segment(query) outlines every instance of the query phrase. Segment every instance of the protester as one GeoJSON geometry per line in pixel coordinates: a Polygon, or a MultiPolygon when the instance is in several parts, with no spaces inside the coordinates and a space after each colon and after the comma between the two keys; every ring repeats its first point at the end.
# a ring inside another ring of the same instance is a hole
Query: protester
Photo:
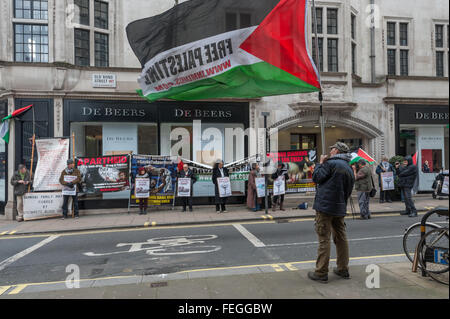
{"type": "Polygon", "coordinates": [[[337,267],[332,271],[339,276],[348,279],[350,278],[348,269],[349,257],[349,252],[344,219],[347,212],[347,205],[348,199],[351,195],[354,184],[354,174],[349,164],[351,158],[348,146],[341,141],[330,147],[330,157],[321,154],[320,163],[316,165],[312,178],[317,185],[317,189],[313,207],[316,211],[315,225],[315,229],[319,239],[319,246],[315,272],[308,272],[308,277],[313,280],[325,283],[328,282],[328,271],[330,255],[330,235],[333,234],[333,239],[336,246],[337,260],[337,267]]]}
{"type": "Polygon", "coordinates": [[[16,197],[17,216],[16,219],[19,223],[23,221],[23,197],[27,192],[30,182],[30,173],[27,169],[25,165],[19,163],[18,169],[12,177],[10,182],[13,187],[14,185],[14,194],[16,197]]]}
{"type": "MultiPolygon", "coordinates": [[[[274,181],[279,177],[284,176],[285,188],[286,191],[287,185],[287,181],[289,177],[287,168],[285,164],[281,162],[277,162],[277,170],[272,174],[272,178],[274,181]]],[[[280,199],[279,204],[281,212],[286,210],[283,207],[284,198],[284,194],[279,196],[274,196],[272,206],[272,211],[275,211],[279,199],[280,199]]]]}
{"type": "Polygon", "coordinates": [[[417,166],[413,164],[412,156],[406,156],[405,159],[399,169],[398,178],[399,176],[399,185],[401,188],[403,196],[405,201],[406,211],[399,214],[406,215],[410,217],[417,217],[417,211],[415,207],[414,203],[412,199],[412,191],[416,179],[418,174],[418,170],[417,166]]]}
{"type": "Polygon", "coordinates": [[[215,186],[215,196],[216,212],[219,213],[225,213],[227,212],[226,207],[227,197],[220,197],[218,186],[217,178],[225,177],[229,177],[229,172],[227,168],[223,167],[224,164],[222,160],[217,160],[213,168],[213,170],[212,179],[215,186]]]}
{"type": "Polygon", "coordinates": [[[355,188],[358,193],[358,200],[360,211],[360,219],[366,220],[371,218],[370,213],[369,207],[370,197],[370,192],[372,189],[372,174],[370,169],[367,165],[367,163],[364,159],[360,159],[357,163],[357,165],[352,165],[355,177],[355,188]]]}
{"type": "MultiPolygon", "coordinates": [[[[140,209],[139,215],[145,215],[147,214],[148,204],[148,198],[139,198],[139,211],[140,209]]],[[[145,168],[146,167],[139,167],[138,170],[138,176],[137,174],[136,178],[145,178],[149,179],[150,177],[145,168]]]]}
{"type": "MultiPolygon", "coordinates": [[[[398,176],[400,169],[400,162],[396,162],[394,166],[396,179],[399,180],[398,176]]],[[[398,181],[397,183],[397,187],[399,190],[401,197],[401,202],[404,202],[404,198],[403,194],[402,189],[399,185],[398,181]]]]}
{"type": "Polygon", "coordinates": [[[256,212],[260,210],[261,199],[257,197],[257,189],[255,179],[259,177],[261,177],[259,165],[257,163],[253,163],[252,168],[250,172],[248,180],[247,199],[247,205],[249,209],[251,209],[256,212]]]}
{"type": "Polygon", "coordinates": [[[182,212],[186,212],[186,206],[189,205],[189,211],[191,212],[193,211],[192,204],[193,189],[193,185],[197,180],[193,172],[189,167],[187,163],[183,165],[183,170],[182,170],[178,173],[178,177],[181,178],[190,178],[191,182],[190,188],[191,192],[189,197],[181,197],[183,206],[182,212]]]}
{"type": "Polygon", "coordinates": [[[60,177],[59,181],[61,185],[71,188],[75,187],[75,195],[64,195],[63,208],[63,215],[62,219],[67,218],[68,206],[69,197],[72,197],[74,206],[74,212],[75,218],[79,218],[78,197],[77,199],[78,185],[77,185],[81,180],[81,176],[80,171],[76,168],[73,160],[69,159],[67,162],[67,168],[62,171],[60,177]],[[77,177],[68,183],[66,180],[66,176],[72,176],[77,177]]]}
{"type": "Polygon", "coordinates": [[[391,197],[390,195],[390,191],[383,191],[382,189],[382,185],[381,174],[387,172],[393,172],[394,176],[394,180],[395,178],[395,171],[393,165],[388,162],[388,158],[383,156],[382,161],[376,168],[376,173],[378,176],[379,185],[380,189],[380,198],[379,202],[381,203],[388,202],[388,203],[392,203],[391,197]]]}

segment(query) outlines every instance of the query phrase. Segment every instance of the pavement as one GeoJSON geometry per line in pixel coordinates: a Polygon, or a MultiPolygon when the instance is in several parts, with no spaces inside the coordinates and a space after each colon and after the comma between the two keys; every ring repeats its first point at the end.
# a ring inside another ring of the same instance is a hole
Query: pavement
{"type": "MultiPolygon", "coordinates": [[[[228,212],[219,214],[215,213],[215,206],[195,206],[193,212],[181,212],[181,207],[175,207],[172,211],[172,207],[151,207],[146,215],[138,215],[138,208],[132,208],[130,212],[115,212],[90,215],[80,210],[80,219],[73,219],[69,218],[64,220],[57,218],[20,222],[14,221],[0,220],[0,236],[21,235],[61,232],[83,231],[109,229],[121,229],[141,227],[170,226],[176,226],[238,222],[244,222],[270,220],[281,220],[303,218],[313,218],[316,214],[312,208],[314,197],[292,194],[285,197],[285,211],[278,210],[274,212],[270,209],[267,214],[263,211],[254,212],[246,208],[244,204],[240,205],[227,205],[228,212]],[[297,209],[298,203],[308,202],[308,209],[304,210],[297,209]]],[[[418,212],[424,212],[437,207],[449,207],[448,198],[442,199],[433,199],[430,194],[420,194],[413,197],[418,212]]],[[[400,213],[405,210],[405,204],[401,202],[384,203],[380,204],[377,198],[373,198],[370,204],[370,210],[372,214],[400,213]]],[[[355,216],[359,217],[359,209],[357,199],[352,196],[355,209],[355,216]]],[[[348,214],[352,214],[350,205],[348,205],[348,214]]]]}
{"type": "Polygon", "coordinates": [[[343,279],[330,272],[327,284],[312,281],[306,277],[313,266],[312,262],[293,265],[279,265],[278,269],[270,268],[271,265],[264,265],[238,268],[226,269],[201,270],[164,275],[112,277],[95,280],[88,279],[81,282],[78,288],[67,289],[66,282],[58,282],[48,283],[44,290],[42,286],[36,287],[29,285],[25,287],[0,287],[7,290],[10,294],[3,294],[0,299],[159,299],[304,299],[449,299],[449,293],[448,286],[438,283],[427,277],[421,277],[420,273],[411,273],[411,262],[398,262],[379,264],[367,266],[368,260],[363,264],[351,261],[349,269],[351,276],[350,280],[343,279]]]}

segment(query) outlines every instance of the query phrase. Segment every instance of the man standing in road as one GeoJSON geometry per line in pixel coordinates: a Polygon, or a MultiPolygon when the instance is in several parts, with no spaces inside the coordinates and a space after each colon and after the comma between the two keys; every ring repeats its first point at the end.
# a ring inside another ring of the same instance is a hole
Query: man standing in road
{"type": "Polygon", "coordinates": [[[403,165],[399,167],[399,171],[398,175],[399,179],[399,183],[398,184],[401,189],[405,202],[406,210],[403,214],[402,212],[401,215],[407,215],[410,217],[417,217],[417,211],[415,207],[414,203],[412,199],[412,193],[411,191],[413,187],[418,174],[418,170],[417,166],[413,164],[412,156],[406,156],[403,162],[403,165]]]}
{"type": "Polygon", "coordinates": [[[16,219],[19,223],[23,221],[23,197],[27,192],[30,181],[30,173],[27,169],[25,165],[20,164],[17,171],[16,171],[11,179],[11,185],[14,186],[14,195],[16,196],[17,208],[17,215],[16,219]]]}
{"type": "Polygon", "coordinates": [[[315,271],[307,273],[310,279],[324,283],[328,283],[328,277],[330,253],[330,235],[333,234],[333,239],[336,246],[337,258],[337,268],[334,269],[334,273],[341,277],[348,279],[350,278],[348,270],[349,256],[349,252],[344,219],[347,211],[347,205],[348,199],[351,195],[354,184],[354,174],[349,164],[351,158],[348,146],[342,142],[338,142],[330,148],[330,158],[326,155],[321,155],[320,162],[316,167],[312,178],[317,185],[317,189],[313,207],[316,211],[315,224],[315,229],[319,239],[319,245],[315,271]]]}
{"type": "Polygon", "coordinates": [[[78,201],[77,196],[77,185],[81,180],[81,176],[80,171],[76,168],[73,160],[69,159],[67,162],[67,168],[62,171],[59,180],[60,184],[64,186],[63,193],[63,199],[64,197],[63,206],[63,215],[62,219],[67,218],[68,206],[69,197],[72,197],[74,205],[74,212],[75,218],[79,217],[78,201]],[[71,195],[65,195],[64,192],[68,192],[66,193],[71,195]],[[72,194],[71,190],[74,190],[72,194]]]}
{"type": "Polygon", "coordinates": [[[360,159],[357,164],[358,168],[354,165],[352,166],[355,177],[355,187],[358,194],[358,200],[360,211],[360,219],[366,220],[371,218],[369,209],[370,195],[369,195],[372,188],[372,176],[370,168],[367,166],[367,162],[363,159],[360,159]]]}

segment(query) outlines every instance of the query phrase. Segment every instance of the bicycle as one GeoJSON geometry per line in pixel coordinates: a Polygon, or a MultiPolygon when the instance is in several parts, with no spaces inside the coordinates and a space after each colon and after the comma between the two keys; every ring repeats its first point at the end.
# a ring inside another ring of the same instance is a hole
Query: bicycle
{"type": "Polygon", "coordinates": [[[437,208],[426,213],[423,217],[420,224],[421,238],[416,248],[413,263],[413,267],[412,271],[416,272],[420,264],[423,277],[428,276],[441,283],[448,285],[449,283],[449,230],[448,226],[435,228],[427,232],[426,231],[427,220],[431,215],[436,214],[443,216],[449,216],[449,212],[448,208],[437,208]]]}
{"type": "MultiPolygon", "coordinates": [[[[406,229],[403,238],[403,249],[408,259],[412,262],[414,261],[415,250],[420,239],[421,230],[420,229],[421,223],[417,222],[406,229]]],[[[436,229],[442,227],[437,224],[429,222],[426,223],[426,228],[436,229]]]]}

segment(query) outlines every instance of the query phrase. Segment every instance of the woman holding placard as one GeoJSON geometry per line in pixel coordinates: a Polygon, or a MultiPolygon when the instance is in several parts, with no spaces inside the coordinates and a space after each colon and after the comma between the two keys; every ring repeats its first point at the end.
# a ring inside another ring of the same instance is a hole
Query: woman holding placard
{"type": "Polygon", "coordinates": [[[227,199],[226,195],[231,193],[231,186],[229,178],[229,174],[228,169],[224,167],[224,164],[222,160],[218,160],[215,164],[213,169],[212,180],[215,186],[215,195],[216,213],[226,213],[226,206],[227,199]]]}
{"type": "Polygon", "coordinates": [[[252,169],[249,175],[248,183],[247,196],[247,205],[249,209],[251,209],[256,212],[256,211],[260,210],[260,205],[261,201],[258,197],[258,186],[256,182],[258,178],[261,178],[261,173],[260,175],[259,167],[257,163],[253,163],[252,165],[252,169]]]}
{"type": "Polygon", "coordinates": [[[178,175],[179,179],[178,180],[178,196],[181,198],[183,206],[183,212],[186,212],[186,206],[189,205],[189,211],[192,212],[193,210],[192,205],[193,185],[197,180],[193,172],[189,167],[187,163],[183,165],[183,170],[180,171],[178,175]],[[182,182],[186,182],[185,184],[182,182]]]}

